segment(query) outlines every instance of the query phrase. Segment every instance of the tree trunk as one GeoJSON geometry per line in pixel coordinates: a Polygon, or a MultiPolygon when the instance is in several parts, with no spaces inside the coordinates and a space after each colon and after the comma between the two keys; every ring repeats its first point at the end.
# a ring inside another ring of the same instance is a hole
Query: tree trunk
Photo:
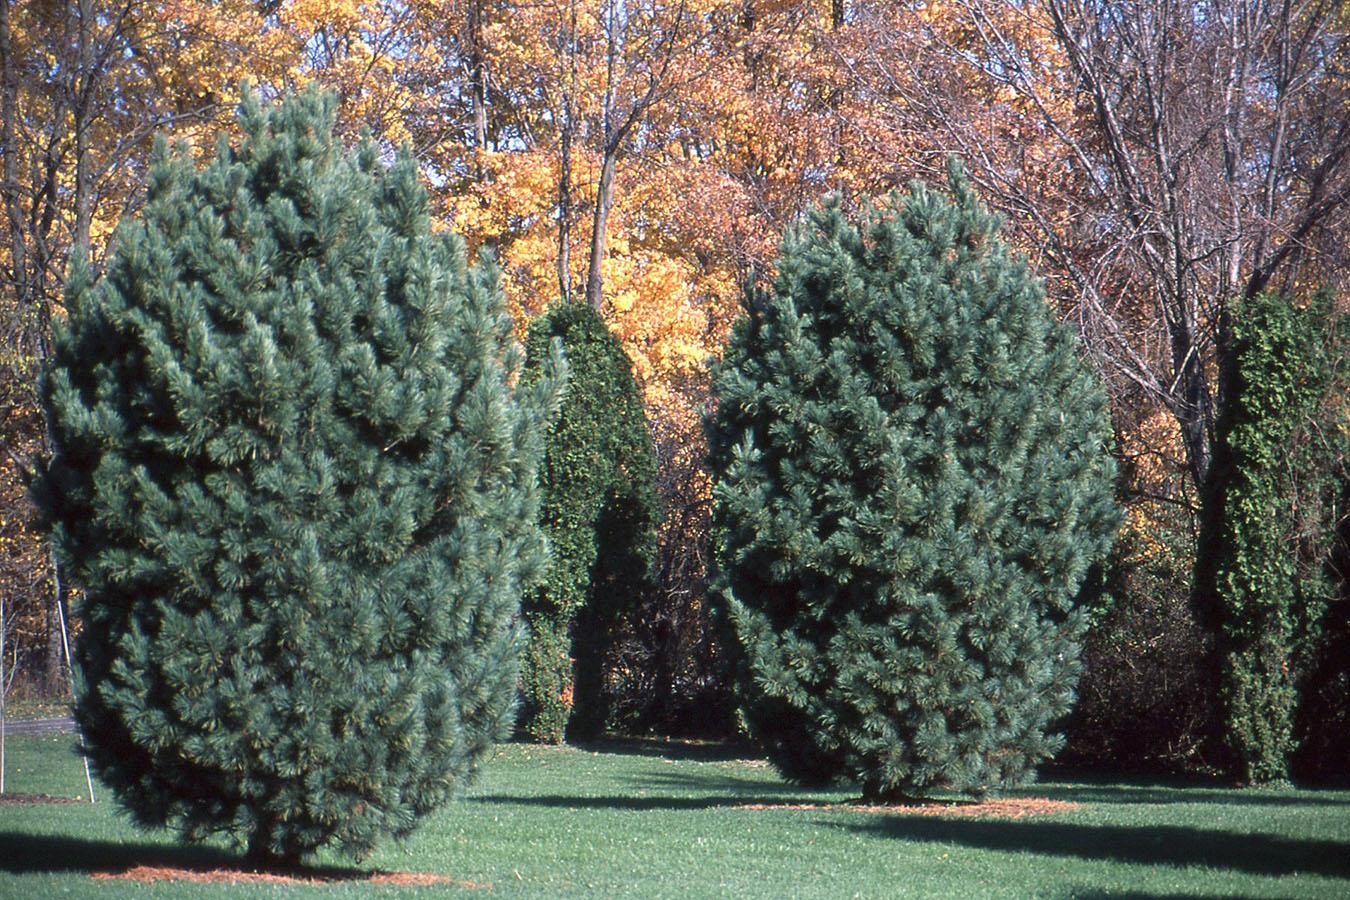
{"type": "Polygon", "coordinates": [[[54,588],[46,619],[46,647],[43,680],[44,693],[48,696],[54,696],[64,693],[63,662],[63,647],[60,622],[63,580],[57,568],[54,551],[51,555],[54,588]]]}
{"type": "Polygon", "coordinates": [[[27,245],[19,199],[16,134],[18,79],[12,54],[10,10],[11,0],[0,0],[0,116],[3,120],[0,133],[0,152],[3,156],[3,183],[0,188],[3,194],[11,257],[13,289],[18,306],[22,308],[28,299],[27,280],[27,245]]]}
{"type": "Polygon", "coordinates": [[[266,836],[267,828],[261,827],[250,836],[245,857],[248,866],[254,870],[273,872],[300,869],[302,856],[300,852],[294,849],[278,854],[271,850],[266,836]]]}
{"type": "Polygon", "coordinates": [[[924,798],[909,795],[893,790],[886,790],[874,782],[866,781],[862,784],[862,799],[869,804],[881,805],[908,806],[920,805],[925,802],[924,798]]]}
{"type": "Polygon", "coordinates": [[[1207,687],[1205,694],[1209,703],[1203,746],[1209,764],[1223,771],[1235,772],[1238,763],[1228,739],[1220,698],[1226,654],[1223,648],[1223,632],[1227,624],[1225,606],[1218,587],[1219,564],[1227,529],[1226,512],[1227,493],[1233,472],[1232,453],[1227,440],[1231,401],[1235,394],[1236,365],[1231,348],[1231,321],[1226,309],[1220,318],[1215,350],[1218,377],[1216,410],[1202,480],[1198,481],[1199,508],[1190,602],[1205,637],[1201,671],[1207,687]]]}
{"type": "Polygon", "coordinates": [[[1213,402],[1202,360],[1189,327],[1182,323],[1172,327],[1172,349],[1174,370],[1177,374],[1178,390],[1174,396],[1177,403],[1174,414],[1178,422],[1186,453],[1189,473],[1197,490],[1203,493],[1212,467],[1214,415],[1213,402]]]}
{"type": "Polygon", "coordinates": [[[565,119],[560,138],[560,157],[557,271],[560,301],[565,304],[571,301],[570,255],[570,226],[572,202],[571,184],[572,126],[569,114],[565,119]]]}
{"type": "Polygon", "coordinates": [[[559,61],[565,72],[562,94],[562,120],[560,132],[560,166],[559,183],[557,272],[560,303],[571,303],[572,293],[570,259],[572,201],[571,174],[573,143],[576,125],[576,89],[578,77],[577,18],[576,0],[571,0],[565,36],[560,36],[564,58],[559,61]]]}
{"type": "Polygon", "coordinates": [[[603,303],[603,278],[602,269],[606,247],[607,218],[614,201],[614,187],[617,149],[606,148],[600,174],[591,241],[586,290],[586,301],[599,312],[603,303]]]}
{"type": "Polygon", "coordinates": [[[74,252],[89,253],[92,212],[92,193],[89,160],[89,140],[90,112],[93,97],[90,82],[93,77],[91,55],[92,49],[90,32],[94,16],[91,0],[80,0],[78,41],[79,63],[78,78],[72,84],[72,106],[76,148],[75,171],[75,205],[74,252]]]}
{"type": "MultiPolygon", "coordinates": [[[[832,127],[832,136],[834,143],[835,166],[842,167],[846,163],[844,123],[840,114],[843,98],[843,88],[837,87],[830,92],[828,103],[833,120],[832,127]]],[[[831,18],[830,22],[832,34],[836,34],[843,26],[845,18],[845,0],[831,0],[831,18]]]]}
{"type": "MultiPolygon", "coordinates": [[[[471,98],[473,117],[473,144],[477,154],[487,149],[487,79],[485,53],[483,45],[483,0],[474,0],[470,12],[469,27],[470,75],[471,98]]],[[[485,178],[481,158],[475,162],[476,178],[480,182],[485,178]]]]}

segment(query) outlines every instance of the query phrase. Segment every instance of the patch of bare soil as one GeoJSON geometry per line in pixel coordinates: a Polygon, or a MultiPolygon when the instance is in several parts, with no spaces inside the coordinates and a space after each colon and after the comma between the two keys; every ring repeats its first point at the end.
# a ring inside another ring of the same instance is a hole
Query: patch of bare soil
{"type": "Polygon", "coordinates": [[[1017,819],[1072,811],[1079,808],[1080,804],[1040,798],[1008,798],[972,802],[887,805],[867,805],[858,803],[822,804],[747,804],[738,808],[767,811],[784,810],[817,811],[944,817],[979,817],[1017,819]]]}
{"type": "Polygon", "coordinates": [[[380,886],[426,886],[449,885],[468,890],[492,890],[492,884],[457,879],[429,873],[386,872],[378,871],[367,873],[328,873],[321,871],[307,872],[303,871],[277,872],[222,868],[199,869],[164,866],[137,865],[122,871],[93,873],[91,877],[101,881],[125,880],[142,883],[175,882],[245,884],[326,885],[341,883],[363,883],[380,886]]]}
{"type": "Polygon", "coordinates": [[[0,795],[0,806],[11,806],[57,804],[68,804],[80,802],[80,798],[68,797],[55,797],[44,794],[27,794],[5,793],[0,795]]]}

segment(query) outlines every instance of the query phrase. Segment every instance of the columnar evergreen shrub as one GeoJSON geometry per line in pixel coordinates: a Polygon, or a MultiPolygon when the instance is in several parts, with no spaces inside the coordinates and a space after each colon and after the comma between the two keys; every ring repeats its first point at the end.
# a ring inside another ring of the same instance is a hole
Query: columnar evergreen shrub
{"type": "Polygon", "coordinates": [[[537,590],[528,595],[523,608],[532,632],[523,679],[523,732],[536,741],[559,742],[567,735],[577,739],[594,738],[605,728],[607,717],[603,668],[621,616],[639,605],[648,591],[656,546],[655,528],[659,514],[655,490],[656,462],[640,391],[632,373],[632,362],[590,304],[563,304],[533,322],[527,340],[526,380],[545,370],[552,342],[560,341],[569,360],[569,384],[559,417],[545,439],[541,517],[552,551],[548,574],[537,590]]]}
{"type": "Polygon", "coordinates": [[[1251,298],[1235,310],[1233,331],[1236,371],[1220,436],[1226,456],[1222,526],[1217,544],[1203,548],[1216,556],[1215,596],[1224,726],[1239,778],[1255,784],[1287,780],[1302,676],[1314,661],[1327,605],[1338,589],[1327,577],[1326,564],[1336,540],[1336,509],[1344,484],[1346,442],[1344,396],[1329,397],[1346,345],[1333,326],[1333,297],[1323,292],[1303,307],[1272,293],[1251,298]]]}
{"type": "Polygon", "coordinates": [[[837,200],[817,210],[783,242],[773,294],[754,298],[714,376],[719,405],[708,427],[716,477],[712,589],[741,658],[739,680],[747,723],[785,777],[804,782],[855,778],[869,797],[915,796],[941,789],[978,793],[1019,782],[1062,743],[1048,729],[1073,701],[1083,617],[1074,602],[1090,566],[1106,556],[1117,524],[1104,393],[1075,354],[1073,337],[1051,317],[1040,285],[997,236],[997,221],[978,204],[959,165],[949,169],[953,203],[918,184],[849,221],[837,200]]]}
{"type": "Polygon", "coordinates": [[[370,141],[345,156],[332,134],[335,98],[313,91],[266,109],[247,92],[239,110],[243,140],[233,149],[224,141],[201,172],[186,151],[156,147],[143,214],[119,229],[102,279],[78,263],[69,275],[67,324],[59,330],[44,392],[59,453],[36,486],[61,556],[86,592],[80,608],[78,715],[94,768],[142,826],[176,825],[188,840],[230,834],[261,861],[292,863],[326,843],[363,855],[385,834],[403,835],[461,788],[492,744],[509,732],[516,696],[519,598],[544,569],[536,471],[548,418],[556,409],[560,359],[527,390],[510,388],[522,360],[491,262],[467,269],[461,240],[431,233],[427,197],[406,154],[386,168],[370,141]]]}
{"type": "MultiPolygon", "coordinates": [[[[1324,617],[1309,672],[1303,682],[1295,731],[1298,745],[1290,766],[1296,779],[1315,783],[1344,785],[1350,783],[1350,473],[1349,455],[1340,459],[1341,494],[1334,515],[1338,523],[1329,566],[1332,582],[1339,582],[1338,591],[1324,617]]],[[[1343,434],[1342,450],[1350,450],[1350,434],[1343,434]]],[[[1350,403],[1350,394],[1342,392],[1342,403],[1350,403]]],[[[1340,384],[1348,372],[1342,367],[1340,384]]]]}

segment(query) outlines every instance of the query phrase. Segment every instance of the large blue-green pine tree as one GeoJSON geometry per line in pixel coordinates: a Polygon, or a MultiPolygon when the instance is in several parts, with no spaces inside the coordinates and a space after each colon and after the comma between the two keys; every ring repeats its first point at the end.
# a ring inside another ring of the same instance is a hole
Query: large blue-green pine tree
{"type": "Polygon", "coordinates": [[[1074,605],[1089,569],[1107,555],[1117,524],[1105,397],[1067,330],[1054,320],[1038,281],[997,236],[997,222],[977,201],[959,165],[950,166],[951,201],[919,184],[850,220],[836,200],[816,210],[784,239],[773,292],[753,297],[714,376],[718,409],[708,420],[715,487],[712,590],[738,661],[738,685],[746,722],[784,776],[805,783],[854,778],[870,798],[892,799],[948,790],[978,794],[1021,782],[1062,743],[1050,727],[1073,703],[1083,617],[1074,605]]]}
{"type": "Polygon", "coordinates": [[[156,148],[143,213],[119,228],[102,278],[77,262],[68,278],[68,322],[59,329],[44,392],[58,453],[35,486],[61,557],[81,586],[77,713],[95,769],[139,825],[176,826],[192,841],[223,833],[246,845],[257,862],[293,864],[326,843],[361,856],[384,835],[404,835],[461,788],[492,744],[510,732],[517,688],[520,597],[544,570],[536,471],[549,418],[556,412],[561,359],[527,391],[511,389],[522,361],[492,263],[467,267],[463,242],[430,230],[427,197],[406,154],[387,167],[370,141],[345,154],[332,134],[335,98],[312,90],[267,107],[245,91],[237,148],[222,140],[213,160],[198,172],[187,151],[156,148]]]}

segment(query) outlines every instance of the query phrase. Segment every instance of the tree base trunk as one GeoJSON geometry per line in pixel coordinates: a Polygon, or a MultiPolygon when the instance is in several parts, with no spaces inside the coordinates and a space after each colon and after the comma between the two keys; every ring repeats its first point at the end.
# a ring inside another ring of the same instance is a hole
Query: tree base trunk
{"type": "Polygon", "coordinates": [[[293,871],[302,867],[302,856],[299,850],[289,850],[280,854],[273,852],[265,835],[255,833],[249,840],[245,858],[248,868],[259,871],[278,872],[293,871]]]}
{"type": "Polygon", "coordinates": [[[881,806],[920,806],[932,801],[919,795],[907,794],[897,790],[888,790],[872,785],[864,784],[862,794],[862,800],[865,804],[881,806]]]}

